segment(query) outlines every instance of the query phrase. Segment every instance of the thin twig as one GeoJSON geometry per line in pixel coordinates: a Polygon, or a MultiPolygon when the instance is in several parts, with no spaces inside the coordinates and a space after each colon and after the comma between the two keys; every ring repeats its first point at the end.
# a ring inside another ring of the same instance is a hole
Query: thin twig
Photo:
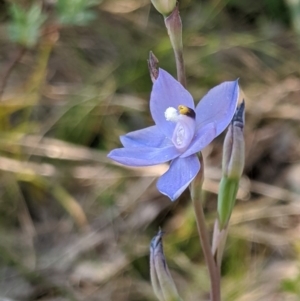
{"type": "Polygon", "coordinates": [[[17,64],[21,59],[25,53],[26,52],[26,48],[24,47],[19,47],[19,48],[15,56],[9,63],[5,71],[1,81],[0,88],[0,99],[1,99],[6,86],[10,75],[17,64]]]}
{"type": "Polygon", "coordinates": [[[205,221],[205,217],[201,200],[201,196],[202,186],[204,178],[204,168],[203,159],[200,154],[199,159],[201,164],[201,168],[196,178],[192,183],[191,188],[191,195],[196,217],[197,224],[197,228],[203,252],[209,273],[211,284],[211,301],[220,301],[220,273],[217,266],[212,253],[207,227],[205,221]]]}

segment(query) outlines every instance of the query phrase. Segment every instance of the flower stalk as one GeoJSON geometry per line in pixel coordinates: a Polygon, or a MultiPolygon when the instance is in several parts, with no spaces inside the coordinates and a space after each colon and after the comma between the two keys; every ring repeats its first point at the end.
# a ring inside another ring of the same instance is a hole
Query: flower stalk
{"type": "Polygon", "coordinates": [[[184,62],[183,55],[182,31],[182,22],[180,17],[178,5],[177,4],[173,11],[169,16],[164,19],[167,30],[172,46],[174,52],[177,72],[177,78],[179,82],[184,86],[182,87],[186,87],[186,79],[184,62]]]}
{"type": "Polygon", "coordinates": [[[205,218],[203,210],[202,199],[202,186],[204,179],[204,165],[201,153],[199,157],[201,168],[197,176],[192,182],[190,187],[191,197],[194,208],[196,219],[198,232],[205,260],[208,270],[210,278],[211,290],[210,292],[211,296],[211,301],[220,301],[220,272],[216,265],[216,264],[211,248],[207,227],[205,222],[205,218]]]}

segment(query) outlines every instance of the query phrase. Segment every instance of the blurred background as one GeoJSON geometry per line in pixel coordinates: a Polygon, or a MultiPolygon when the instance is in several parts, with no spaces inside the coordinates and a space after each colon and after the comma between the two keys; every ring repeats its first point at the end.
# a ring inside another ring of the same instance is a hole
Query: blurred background
{"type": "MultiPolygon", "coordinates": [[[[156,178],[166,170],[165,165],[138,169],[119,166],[105,158],[108,151],[120,146],[119,135],[154,124],[148,111],[151,82],[147,67],[147,57],[151,49],[163,68],[176,75],[173,53],[164,26],[163,18],[152,7],[149,0],[18,0],[1,0],[0,5],[0,280],[0,301],[31,301],[35,300],[60,301],[102,300],[135,301],[156,300],[149,281],[149,242],[160,226],[165,230],[164,247],[170,269],[183,299],[188,301],[208,299],[209,281],[198,239],[193,210],[186,192],[175,204],[157,192],[155,185],[156,178]]],[[[246,165],[231,223],[222,271],[223,301],[300,300],[300,18],[300,0],[200,0],[181,0],[179,4],[184,28],[184,52],[189,90],[197,102],[212,87],[223,81],[239,78],[246,102],[246,165]]],[[[205,195],[205,211],[210,229],[214,223],[218,184],[220,179],[223,134],[204,150],[206,166],[205,195]]]]}

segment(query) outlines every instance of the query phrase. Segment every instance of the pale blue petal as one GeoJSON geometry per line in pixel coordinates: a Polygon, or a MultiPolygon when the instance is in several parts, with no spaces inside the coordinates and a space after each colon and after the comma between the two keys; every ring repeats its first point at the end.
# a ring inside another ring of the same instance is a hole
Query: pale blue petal
{"type": "Polygon", "coordinates": [[[178,150],[172,145],[164,148],[143,147],[123,148],[115,149],[111,151],[108,155],[109,158],[115,161],[125,165],[132,166],[147,166],[159,164],[169,161],[175,158],[180,154],[178,150]]]}
{"type": "Polygon", "coordinates": [[[208,92],[202,99],[198,104],[196,108],[196,119],[197,127],[199,128],[209,123],[215,123],[216,127],[216,137],[228,126],[232,119],[236,109],[238,101],[239,95],[239,91],[238,80],[235,81],[225,82],[215,87],[208,92]]]}
{"type": "Polygon", "coordinates": [[[124,147],[128,148],[135,147],[140,147],[142,146],[159,148],[165,146],[171,145],[171,140],[165,136],[165,134],[156,126],[152,126],[143,129],[131,132],[125,135],[120,137],[120,139],[124,147]]]}
{"type": "Polygon", "coordinates": [[[214,123],[210,123],[197,130],[194,138],[191,143],[189,147],[180,157],[184,158],[196,153],[200,151],[210,143],[216,136],[216,126],[214,123]]]}
{"type": "Polygon", "coordinates": [[[169,197],[173,201],[177,199],[189,185],[198,173],[200,169],[200,163],[198,158],[195,154],[186,158],[177,158],[172,161],[169,170],[158,179],[157,186],[158,190],[163,194],[169,197]]]}
{"type": "Polygon", "coordinates": [[[188,91],[176,80],[168,73],[162,69],[159,69],[159,75],[153,86],[150,101],[150,109],[154,122],[168,138],[172,138],[173,131],[175,127],[175,123],[166,120],[164,113],[168,107],[173,107],[177,109],[179,105],[184,105],[194,110],[194,102],[192,97],[188,91]]]}

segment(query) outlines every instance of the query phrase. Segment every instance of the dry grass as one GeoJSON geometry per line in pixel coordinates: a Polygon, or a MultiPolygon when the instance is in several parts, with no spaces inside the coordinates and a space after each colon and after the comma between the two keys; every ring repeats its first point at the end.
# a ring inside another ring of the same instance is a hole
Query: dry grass
{"type": "MultiPolygon", "coordinates": [[[[42,64],[37,63],[45,50],[28,51],[13,71],[0,106],[0,171],[0,300],[91,300],[115,301],[155,300],[149,281],[148,245],[159,225],[167,232],[164,243],[169,265],[184,300],[207,300],[208,278],[198,241],[193,213],[186,193],[173,205],[155,189],[155,179],[167,169],[165,165],[141,169],[125,168],[109,161],[105,156],[108,150],[119,145],[118,136],[130,130],[144,127],[152,123],[148,110],[148,102],[151,85],[147,70],[146,58],[150,49],[159,57],[161,67],[174,72],[172,54],[161,19],[150,7],[148,1],[123,0],[119,1],[105,1],[98,7],[98,19],[89,27],[64,29],[53,47],[51,57],[42,64]]],[[[298,37],[280,23],[280,19],[271,22],[265,14],[260,15],[261,24],[244,23],[238,13],[236,19],[225,1],[214,1],[200,5],[194,1],[182,1],[182,16],[184,25],[185,53],[189,90],[197,100],[211,87],[221,81],[239,77],[247,108],[245,133],[247,149],[245,173],[241,182],[237,204],[232,217],[223,269],[223,300],[234,301],[282,301],[299,300],[300,218],[300,165],[300,128],[298,119],[300,115],[300,53],[298,37]]],[[[204,151],[206,166],[206,210],[208,224],[212,225],[215,215],[216,195],[221,174],[220,165],[223,136],[218,138],[204,151]]],[[[0,33],[1,50],[0,65],[6,65],[14,46],[0,33]]]]}

